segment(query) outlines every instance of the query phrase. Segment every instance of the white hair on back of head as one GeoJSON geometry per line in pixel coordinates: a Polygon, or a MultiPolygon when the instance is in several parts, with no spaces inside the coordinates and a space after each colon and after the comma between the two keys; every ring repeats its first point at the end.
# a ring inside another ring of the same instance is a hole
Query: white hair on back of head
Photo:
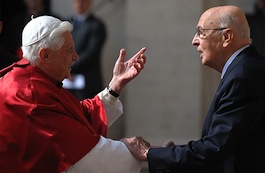
{"type": "Polygon", "coordinates": [[[239,16],[234,14],[223,12],[221,11],[219,16],[220,28],[227,28],[229,27],[233,29],[235,33],[235,34],[242,38],[250,38],[250,28],[248,23],[247,20],[243,20],[238,17],[239,16]]]}
{"type": "Polygon", "coordinates": [[[48,48],[53,50],[57,50],[61,48],[64,43],[65,39],[64,41],[63,33],[64,33],[67,31],[71,32],[73,30],[73,26],[70,22],[66,21],[63,21],[62,23],[49,34],[45,37],[39,41],[35,43],[28,46],[22,46],[23,57],[30,61],[32,63],[33,63],[37,60],[39,56],[38,56],[40,49],[44,48],[48,48]]]}

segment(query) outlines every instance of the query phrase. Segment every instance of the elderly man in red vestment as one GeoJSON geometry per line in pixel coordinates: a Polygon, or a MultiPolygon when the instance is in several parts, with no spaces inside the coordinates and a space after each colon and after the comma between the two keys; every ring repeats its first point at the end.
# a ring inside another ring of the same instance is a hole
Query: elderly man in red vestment
{"type": "Polygon", "coordinates": [[[141,162],[137,161],[131,154],[124,143],[106,138],[107,129],[122,113],[122,105],[118,97],[126,84],[139,74],[144,67],[146,59],[144,53],[146,49],[142,49],[127,61],[124,61],[125,57],[125,50],[122,49],[113,69],[113,77],[109,84],[109,86],[92,99],[87,99],[80,101],[62,87],[62,80],[70,76],[71,67],[74,62],[78,60],[78,56],[74,48],[74,44],[71,33],[72,27],[71,23],[49,16],[42,16],[31,20],[25,27],[22,34],[22,41],[23,59],[0,71],[0,166],[1,172],[14,173],[50,173],[69,172],[114,173],[133,173],[140,172],[141,166],[141,162]]]}

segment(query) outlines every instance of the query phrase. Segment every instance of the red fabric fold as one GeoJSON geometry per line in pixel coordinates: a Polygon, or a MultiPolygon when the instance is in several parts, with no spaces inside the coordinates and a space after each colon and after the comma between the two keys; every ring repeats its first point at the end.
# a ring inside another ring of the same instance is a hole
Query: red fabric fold
{"type": "Polygon", "coordinates": [[[23,173],[32,172],[45,173],[50,172],[54,173],[63,171],[78,161],[96,145],[99,139],[100,135],[106,136],[107,128],[107,119],[103,104],[97,95],[94,99],[87,99],[81,102],[78,100],[66,90],[58,85],[58,81],[52,79],[38,68],[33,66],[26,60],[23,59],[15,64],[0,71],[0,76],[3,76],[0,80],[0,142],[0,166],[1,172],[16,173],[23,173]]]}

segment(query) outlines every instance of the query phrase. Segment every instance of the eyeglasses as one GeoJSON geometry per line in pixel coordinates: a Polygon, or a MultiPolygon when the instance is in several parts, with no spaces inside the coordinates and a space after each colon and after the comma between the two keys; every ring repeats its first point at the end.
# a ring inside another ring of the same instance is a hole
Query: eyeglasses
{"type": "Polygon", "coordinates": [[[202,31],[205,31],[209,30],[218,31],[223,30],[228,28],[225,27],[221,28],[207,29],[199,27],[197,27],[196,30],[196,34],[199,38],[203,39],[207,38],[207,34],[206,36],[205,32],[202,31]]]}

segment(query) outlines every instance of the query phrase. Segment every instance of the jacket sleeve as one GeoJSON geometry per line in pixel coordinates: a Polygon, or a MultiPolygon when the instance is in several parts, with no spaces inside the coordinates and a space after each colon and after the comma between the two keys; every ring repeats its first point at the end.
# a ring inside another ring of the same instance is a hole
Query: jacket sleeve
{"type": "Polygon", "coordinates": [[[148,153],[148,160],[150,172],[170,172],[179,171],[184,172],[192,170],[197,170],[208,169],[212,167],[217,167],[228,159],[239,150],[244,147],[241,143],[245,143],[251,135],[255,134],[257,125],[262,120],[264,109],[264,94],[261,94],[263,89],[264,81],[262,85],[257,81],[262,81],[252,78],[247,78],[243,76],[238,76],[228,80],[221,88],[212,104],[213,109],[209,111],[207,119],[211,119],[207,121],[208,131],[202,138],[196,141],[191,141],[184,145],[177,145],[172,147],[160,148],[151,148],[148,153]]]}

